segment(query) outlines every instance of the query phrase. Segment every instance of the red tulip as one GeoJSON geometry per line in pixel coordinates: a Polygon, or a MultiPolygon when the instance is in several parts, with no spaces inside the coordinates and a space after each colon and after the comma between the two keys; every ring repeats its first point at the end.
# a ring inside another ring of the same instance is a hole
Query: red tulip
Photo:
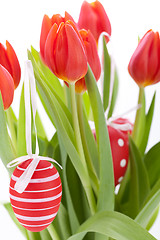
{"type": "MultiPolygon", "coordinates": [[[[97,43],[100,35],[102,32],[106,32],[109,35],[111,35],[111,25],[108,17],[103,6],[99,1],[94,1],[96,2],[89,3],[86,1],[84,1],[82,5],[79,17],[78,24],[79,29],[83,29],[90,30],[95,38],[97,43]]],[[[107,36],[106,39],[107,43],[109,40],[109,39],[107,36]]]]}
{"type": "MultiPolygon", "coordinates": [[[[88,62],[92,70],[96,80],[98,81],[99,78],[101,73],[101,67],[99,58],[97,49],[96,42],[91,32],[89,31],[84,30],[80,30],[79,32],[83,40],[85,46],[85,50],[87,57],[88,62]]],[[[75,85],[75,90],[77,93],[81,93],[85,91],[86,89],[85,78],[82,78],[76,82],[75,85]]]]}
{"type": "Polygon", "coordinates": [[[69,14],[65,13],[65,18],[63,18],[59,15],[54,15],[51,20],[46,14],[44,17],[42,25],[40,43],[40,50],[42,58],[46,64],[56,76],[68,82],[75,82],[81,78],[84,77],[87,72],[87,58],[85,53],[84,46],[82,39],[73,21],[67,19],[71,18],[69,14]]]}
{"type": "Polygon", "coordinates": [[[154,84],[160,81],[160,40],[159,33],[157,32],[155,33],[151,30],[149,30],[143,37],[140,41],[136,49],[131,58],[128,66],[128,70],[131,76],[139,86],[139,87],[143,87],[154,84]]]}
{"type": "Polygon", "coordinates": [[[4,107],[5,111],[11,104],[13,100],[14,90],[14,82],[12,77],[10,73],[0,64],[0,89],[2,97],[4,107]]]}
{"type": "Polygon", "coordinates": [[[21,74],[21,70],[18,59],[13,48],[9,42],[7,40],[6,42],[6,49],[0,42],[0,63],[11,75],[14,81],[14,88],[17,88],[18,84],[19,85],[21,74]]]}

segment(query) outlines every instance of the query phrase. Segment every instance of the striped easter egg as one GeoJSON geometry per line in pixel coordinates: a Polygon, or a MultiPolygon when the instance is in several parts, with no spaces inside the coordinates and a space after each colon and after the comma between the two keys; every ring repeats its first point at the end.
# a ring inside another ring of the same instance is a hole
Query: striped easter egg
{"type": "Polygon", "coordinates": [[[10,199],[12,207],[16,217],[22,226],[31,231],[36,232],[44,230],[47,226],[51,224],[57,213],[60,205],[62,193],[62,189],[60,177],[56,169],[53,164],[45,160],[40,160],[36,168],[28,185],[23,193],[18,193],[14,188],[15,183],[25,170],[32,160],[31,159],[24,162],[17,166],[13,173],[11,177],[9,192],[10,192],[10,199]]]}

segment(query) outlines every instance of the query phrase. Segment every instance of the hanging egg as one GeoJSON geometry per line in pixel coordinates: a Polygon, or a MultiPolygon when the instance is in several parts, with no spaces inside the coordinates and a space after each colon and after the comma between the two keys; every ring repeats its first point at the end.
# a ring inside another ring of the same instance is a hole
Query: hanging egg
{"type": "Polygon", "coordinates": [[[115,186],[119,184],[123,178],[125,174],[127,168],[129,157],[129,148],[128,137],[125,136],[128,136],[121,131],[110,126],[108,126],[108,129],[110,141],[112,155],[113,161],[114,174],[115,182],[115,186]]]}
{"type": "Polygon", "coordinates": [[[10,186],[9,193],[10,191],[10,199],[12,207],[16,217],[22,226],[31,231],[36,232],[44,230],[48,226],[49,226],[55,217],[57,213],[60,206],[61,199],[62,193],[62,189],[60,177],[56,169],[53,164],[45,160],[40,160],[34,172],[28,185],[23,193],[19,193],[14,189],[14,185],[25,170],[32,160],[31,159],[24,162],[17,166],[13,173],[11,177],[10,186]]]}
{"type": "Polygon", "coordinates": [[[114,119],[113,123],[117,124],[121,126],[122,126],[122,129],[120,129],[125,135],[126,133],[127,138],[129,133],[131,135],[132,134],[133,126],[133,125],[128,119],[124,118],[119,118],[115,120],[114,119]],[[126,127],[123,128],[124,125],[126,127]]]}

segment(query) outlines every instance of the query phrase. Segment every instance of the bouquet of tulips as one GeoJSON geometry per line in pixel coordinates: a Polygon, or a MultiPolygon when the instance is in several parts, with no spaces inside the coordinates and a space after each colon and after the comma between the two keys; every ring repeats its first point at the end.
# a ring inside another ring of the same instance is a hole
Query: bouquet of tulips
{"type": "Polygon", "coordinates": [[[31,47],[28,51],[28,58],[31,71],[29,75],[30,86],[36,84],[36,91],[31,92],[31,98],[37,94],[55,130],[51,139],[47,138],[45,122],[38,109],[35,113],[32,100],[30,105],[30,91],[26,99],[25,88],[25,82],[22,86],[18,118],[11,106],[15,89],[19,84],[21,76],[21,68],[16,54],[8,41],[6,43],[6,49],[1,43],[0,53],[0,156],[11,178],[10,191],[11,203],[4,203],[4,206],[19,229],[28,240],[109,240],[113,239],[120,240],[152,240],[156,239],[148,232],[158,215],[160,196],[160,142],[153,146],[150,150],[146,150],[153,117],[155,102],[155,93],[153,97],[149,108],[146,112],[145,99],[145,87],[160,82],[160,41],[159,34],[149,30],[140,41],[132,56],[128,66],[129,73],[139,88],[139,96],[134,123],[123,117],[117,118],[113,117],[118,91],[119,81],[116,67],[108,50],[108,43],[111,39],[111,24],[103,6],[98,0],[92,3],[83,2],[77,24],[67,11],[63,17],[58,13],[49,18],[46,14],[43,18],[40,37],[40,52],[31,47]],[[26,101],[31,108],[31,127],[32,151],[35,152],[38,144],[39,148],[38,154],[29,154],[27,147],[27,129],[29,111],[26,111],[26,101]],[[16,182],[20,177],[22,182],[26,182],[26,177],[29,171],[31,163],[37,162],[22,192],[16,190],[16,182]],[[56,171],[55,175],[44,178],[47,183],[48,189],[42,189],[43,185],[42,180],[43,170],[52,168],[56,171]],[[20,159],[20,165],[15,169],[7,166],[17,158],[20,159]],[[51,158],[63,167],[62,171],[58,166],[46,165],[45,157],[50,163],[51,158]],[[56,187],[49,188],[51,179],[60,179],[56,187]],[[33,187],[36,181],[40,185],[38,190],[33,187]],[[99,45],[102,45],[102,55],[98,51],[99,45]],[[61,185],[59,192],[54,192],[61,185]],[[40,168],[45,161],[44,169],[40,168]],[[51,208],[55,211],[50,213],[51,208]]]}

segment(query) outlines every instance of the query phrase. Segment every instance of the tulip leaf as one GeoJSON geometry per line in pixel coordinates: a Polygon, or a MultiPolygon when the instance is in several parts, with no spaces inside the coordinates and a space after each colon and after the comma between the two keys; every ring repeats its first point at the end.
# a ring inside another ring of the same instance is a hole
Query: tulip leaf
{"type": "Polygon", "coordinates": [[[139,109],[137,109],[137,110],[134,126],[132,134],[134,142],[135,142],[138,147],[139,147],[142,141],[143,141],[143,137],[145,132],[146,119],[145,108],[145,92],[143,88],[139,88],[139,100],[138,98],[139,109]]]}
{"type": "Polygon", "coordinates": [[[70,158],[75,169],[81,180],[87,196],[90,206],[93,204],[93,200],[94,198],[91,187],[89,177],[84,166],[83,165],[81,161],[78,153],[73,142],[74,141],[71,129],[70,123],[67,119],[64,112],[59,103],[48,87],[39,77],[37,80],[37,84],[40,96],[42,100],[43,98],[42,104],[43,104],[45,108],[50,114],[51,122],[52,120],[55,124],[58,134],[60,134],[64,147],[70,158]]]}
{"type": "MultiPolygon", "coordinates": [[[[61,239],[65,239],[64,240],[68,238],[71,234],[70,224],[69,222],[69,218],[68,214],[69,216],[68,210],[65,210],[67,209],[63,206],[62,202],[58,211],[57,217],[56,217],[59,224],[59,226],[61,234],[61,239]]],[[[53,223],[54,225],[54,222],[53,223]]]]}
{"type": "Polygon", "coordinates": [[[1,141],[0,146],[0,157],[4,165],[7,169],[10,174],[12,174],[13,170],[12,168],[7,168],[7,164],[12,160],[16,158],[16,154],[13,147],[11,140],[8,133],[7,126],[6,118],[2,100],[1,93],[0,94],[0,137],[1,141]]]}
{"type": "Polygon", "coordinates": [[[143,139],[140,144],[139,148],[142,154],[144,153],[147,145],[150,131],[152,121],[154,112],[155,102],[156,92],[153,96],[148,112],[146,115],[145,127],[144,136],[143,134],[143,139]]]}
{"type": "MultiPolygon", "coordinates": [[[[74,197],[70,194],[69,185],[69,184],[67,176],[67,161],[69,160],[61,139],[60,140],[60,136],[59,138],[60,148],[62,161],[63,173],[62,171],[63,177],[64,189],[67,205],[69,221],[70,223],[71,229],[68,229],[72,231],[72,233],[75,233],[79,226],[79,222],[74,209],[72,197],[74,197]]],[[[73,168],[69,168],[69,177],[71,174],[72,182],[74,182],[73,186],[75,191],[71,192],[75,195],[79,197],[79,193],[76,191],[79,191],[79,187],[77,183],[77,176],[76,176],[73,168]]],[[[66,238],[64,239],[67,239],[67,235],[66,238]]]]}
{"type": "Polygon", "coordinates": [[[111,70],[111,60],[107,49],[105,37],[103,37],[103,46],[104,62],[104,69],[103,86],[103,104],[104,110],[105,112],[109,104],[110,92],[110,86],[111,70]]]}
{"type": "Polygon", "coordinates": [[[39,232],[35,232],[27,231],[28,233],[29,240],[42,240],[39,232]]]}
{"type": "Polygon", "coordinates": [[[67,239],[68,240],[82,240],[84,236],[85,236],[87,232],[94,232],[102,234],[106,236],[108,236],[116,240],[143,240],[141,239],[150,240],[156,240],[151,234],[147,232],[147,230],[143,228],[137,223],[133,220],[126,216],[120,213],[113,211],[102,211],[104,212],[99,212],[82,224],[76,234],[67,239]]]}
{"type": "Polygon", "coordinates": [[[139,151],[131,137],[129,138],[130,152],[130,177],[130,212],[129,216],[133,218],[138,214],[139,210],[142,206],[150,190],[149,180],[146,168],[139,151]]]}
{"type": "Polygon", "coordinates": [[[48,67],[44,65],[40,57],[39,51],[38,53],[31,45],[31,51],[32,57],[33,57],[36,64],[36,67],[41,78],[52,88],[53,88],[61,99],[62,100],[64,101],[64,91],[62,86],[58,78],[52,73],[48,67]]]}
{"type": "Polygon", "coordinates": [[[98,150],[100,165],[100,181],[97,210],[99,211],[103,210],[112,210],[114,207],[114,180],[113,167],[112,156],[110,146],[110,142],[104,114],[104,111],[97,85],[96,81],[92,72],[89,66],[88,67],[88,71],[85,78],[86,84],[88,91],[94,119],[96,131],[96,137],[98,146],[98,150]]]}
{"type": "Polygon", "coordinates": [[[108,116],[107,115],[108,119],[112,116],[115,106],[117,98],[118,92],[119,83],[118,78],[117,70],[115,68],[114,77],[113,89],[112,93],[111,102],[109,107],[108,116]]]}
{"type": "Polygon", "coordinates": [[[23,85],[21,93],[20,102],[19,111],[19,115],[17,129],[17,153],[18,157],[21,156],[25,155],[27,154],[26,143],[25,125],[25,109],[24,105],[25,107],[24,96],[24,85],[23,85]]]}
{"type": "Polygon", "coordinates": [[[44,230],[40,232],[41,239],[46,240],[52,240],[52,239],[47,229],[44,229],[44,230]]]}
{"type": "Polygon", "coordinates": [[[135,220],[137,222],[142,226],[145,228],[146,228],[150,219],[152,215],[159,205],[160,199],[160,188],[152,197],[144,206],[137,216],[135,220]]]}
{"type": "Polygon", "coordinates": [[[158,143],[151,148],[147,153],[144,158],[144,163],[145,163],[149,178],[151,189],[160,177],[160,163],[159,165],[160,161],[160,142],[158,143]]]}
{"type": "MultiPolygon", "coordinates": [[[[50,90],[54,96],[57,100],[59,104],[63,110],[66,116],[71,123],[71,114],[66,106],[59,95],[58,95],[56,91],[52,85],[48,84],[48,80],[45,78],[41,78],[41,76],[38,71],[36,62],[35,61],[31,53],[31,52],[28,51],[28,54],[29,58],[32,62],[33,67],[35,76],[36,79],[44,83],[50,90]]],[[[47,111],[47,108],[45,108],[46,112],[53,124],[54,125],[53,119],[51,119],[50,114],[51,113],[47,111]]],[[[42,99],[40,95],[41,102],[42,101],[43,103],[43,97],[42,99]]]]}

